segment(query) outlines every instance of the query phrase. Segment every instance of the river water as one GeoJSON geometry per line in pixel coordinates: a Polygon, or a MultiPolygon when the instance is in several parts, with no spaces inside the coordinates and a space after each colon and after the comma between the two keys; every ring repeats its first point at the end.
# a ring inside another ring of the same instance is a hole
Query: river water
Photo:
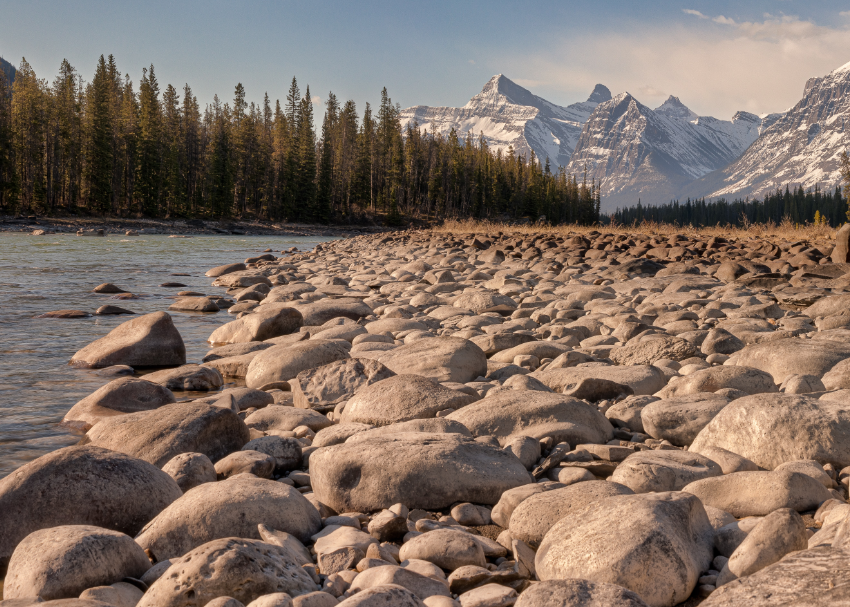
{"type": "MultiPolygon", "coordinates": [[[[26,462],[53,450],[77,443],[80,437],[59,425],[63,416],[75,403],[111,380],[89,370],[71,368],[67,363],[77,350],[106,333],[132,316],[94,316],[82,319],[37,319],[33,317],[52,310],[75,309],[93,312],[103,304],[114,304],[141,314],[168,309],[178,291],[191,290],[207,294],[223,294],[225,290],[211,286],[212,279],[203,275],[210,268],[227,263],[238,262],[270,248],[277,252],[295,246],[303,251],[331,238],[271,236],[194,236],[190,238],[170,238],[164,235],[81,237],[66,234],[42,236],[0,233],[0,300],[6,307],[0,315],[0,479],[26,462]],[[129,300],[113,300],[110,295],[92,293],[93,287],[108,281],[141,297],[129,300]],[[187,285],[183,288],[159,287],[164,282],[177,282],[187,285]]],[[[209,349],[206,339],[216,327],[235,318],[223,311],[213,314],[170,312],[185,342],[188,362],[198,362],[209,349]]]]}

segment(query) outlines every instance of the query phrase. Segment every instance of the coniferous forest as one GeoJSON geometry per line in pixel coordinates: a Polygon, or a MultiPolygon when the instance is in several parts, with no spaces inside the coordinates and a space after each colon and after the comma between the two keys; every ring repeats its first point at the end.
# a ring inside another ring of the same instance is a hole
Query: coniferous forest
{"type": "Polygon", "coordinates": [[[384,223],[400,223],[408,219],[475,218],[528,219],[590,224],[599,220],[600,194],[596,185],[536,159],[490,150],[482,138],[435,135],[400,125],[400,109],[383,89],[376,111],[368,104],[359,112],[353,101],[341,102],[330,92],[321,119],[315,118],[309,86],[302,93],[294,77],[285,100],[272,102],[266,94],[261,103],[248,102],[243,85],[237,84],[231,101],[214,100],[202,107],[187,83],[181,90],[158,82],[153,65],[143,71],[138,83],[120,72],[113,57],[101,58],[89,83],[65,60],[52,83],[38,77],[24,58],[11,84],[0,70],[0,213],[131,217],[252,218],[277,221],[340,223],[369,221],[379,215],[384,223]]]}
{"type": "Polygon", "coordinates": [[[708,202],[704,199],[688,200],[683,203],[676,201],[656,206],[644,206],[639,201],[637,205],[613,212],[606,219],[615,223],[629,225],[645,221],[700,227],[728,224],[734,226],[759,223],[765,224],[771,222],[778,224],[787,219],[796,224],[811,223],[823,223],[836,227],[846,222],[850,217],[847,198],[843,195],[841,186],[831,191],[822,191],[817,187],[808,191],[799,186],[792,190],[787,187],[765,196],[763,200],[732,200],[720,199],[708,202]]]}

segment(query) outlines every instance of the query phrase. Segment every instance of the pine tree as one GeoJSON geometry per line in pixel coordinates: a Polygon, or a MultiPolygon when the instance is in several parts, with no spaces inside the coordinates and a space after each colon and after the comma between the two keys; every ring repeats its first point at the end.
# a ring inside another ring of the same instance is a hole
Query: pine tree
{"type": "Polygon", "coordinates": [[[155,76],[153,64],[148,70],[144,70],[139,90],[139,113],[137,151],[137,158],[135,192],[140,212],[147,216],[155,216],[159,213],[160,189],[162,184],[161,163],[162,133],[162,116],[159,97],[159,87],[155,76]]]}
{"type": "Polygon", "coordinates": [[[45,147],[46,120],[45,109],[45,83],[37,78],[35,73],[24,57],[15,76],[11,106],[14,154],[20,197],[19,211],[25,213],[45,211],[46,186],[45,181],[46,168],[45,147]]]}
{"type": "Polygon", "coordinates": [[[86,98],[87,129],[89,134],[86,156],[86,180],[88,187],[87,203],[90,210],[98,214],[105,214],[111,210],[112,196],[112,173],[113,169],[112,146],[112,128],[109,107],[109,85],[106,62],[101,54],[94,78],[89,88],[86,98]]]}
{"type": "Polygon", "coordinates": [[[847,203],[846,217],[850,222],[850,157],[845,149],[840,156],[840,172],[843,185],[845,198],[847,203]]]}
{"type": "Polygon", "coordinates": [[[315,180],[316,174],[316,142],[313,124],[313,112],[309,86],[305,89],[305,96],[301,99],[298,120],[299,131],[298,135],[299,157],[296,180],[297,186],[297,212],[300,217],[308,219],[314,219],[316,215],[316,184],[315,180]]]}
{"type": "Polygon", "coordinates": [[[16,192],[16,178],[13,141],[12,118],[12,90],[4,70],[0,69],[0,212],[11,212],[16,192]]]}

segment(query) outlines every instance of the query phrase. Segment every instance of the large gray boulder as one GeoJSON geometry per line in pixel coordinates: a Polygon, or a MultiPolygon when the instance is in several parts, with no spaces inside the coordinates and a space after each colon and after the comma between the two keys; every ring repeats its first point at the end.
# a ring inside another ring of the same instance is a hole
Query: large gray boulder
{"type": "Polygon", "coordinates": [[[117,451],[148,462],[160,467],[180,453],[201,453],[209,457],[213,462],[240,448],[251,438],[248,428],[231,409],[215,406],[207,403],[190,401],[167,405],[154,411],[135,413],[104,419],[88,431],[86,438],[93,445],[117,451]]]}
{"type": "Polygon", "coordinates": [[[258,524],[292,534],[305,544],[321,527],[321,518],[315,507],[294,488],[279,482],[258,478],[248,474],[241,474],[219,482],[200,485],[174,502],[145,526],[136,538],[137,543],[152,553],[158,561],[178,557],[211,540],[232,536],[259,539],[258,524]]]}
{"type": "Polygon", "coordinates": [[[36,531],[27,536],[16,548],[11,558],[3,587],[3,598],[7,600],[40,597],[45,600],[75,598],[88,588],[120,582],[124,577],[139,578],[151,567],[151,563],[140,546],[130,537],[122,533],[90,525],[65,525],[36,531]]]}
{"type": "Polygon", "coordinates": [[[713,555],[713,531],[701,502],[695,497],[682,492],[611,496],[580,515],[562,518],[546,535],[535,557],[536,575],[542,580],[578,578],[598,583],[616,584],[636,593],[651,607],[671,607],[685,601],[695,588],[700,575],[708,569],[713,555]]]}
{"type": "Polygon", "coordinates": [[[771,470],[783,463],[796,460],[813,459],[821,463],[832,463],[838,470],[850,465],[850,403],[831,402],[798,395],[760,394],[734,400],[721,410],[695,438],[690,448],[691,452],[700,453],[709,446],[722,448],[747,458],[763,468],[771,470]]]}
{"type": "Polygon", "coordinates": [[[540,491],[532,494],[518,504],[513,510],[509,519],[509,529],[513,538],[523,541],[534,548],[538,547],[547,533],[557,522],[566,517],[576,517],[589,510],[596,508],[600,502],[610,497],[621,495],[632,495],[634,491],[623,485],[615,482],[601,481],[586,481],[560,488],[548,490],[544,488],[540,491]]]}
{"type": "Polygon", "coordinates": [[[186,363],[186,352],[184,343],[169,314],[161,311],[137,317],[119,325],[105,336],[91,343],[75,353],[70,362],[75,366],[90,368],[100,368],[116,365],[129,365],[135,367],[154,367],[182,365],[186,363]]]}
{"type": "Polygon", "coordinates": [[[418,375],[396,375],[361,388],[346,404],[342,414],[342,423],[359,423],[383,426],[415,419],[434,418],[439,411],[463,408],[478,399],[474,396],[447,388],[432,380],[418,375]]]}
{"type": "Polygon", "coordinates": [[[290,383],[295,407],[325,411],[332,410],[336,405],[351,398],[360,389],[395,375],[396,374],[375,360],[351,358],[340,360],[320,367],[302,371],[290,383]]]}
{"type": "Polygon", "coordinates": [[[289,305],[290,304],[270,304],[259,306],[249,314],[221,326],[214,331],[207,340],[211,343],[226,344],[257,341],[262,341],[295,332],[304,324],[301,313],[289,305]]]}
{"type": "Polygon", "coordinates": [[[556,392],[568,392],[586,379],[598,379],[605,380],[630,387],[635,395],[653,395],[666,385],[666,379],[663,373],[656,367],[649,365],[622,366],[616,365],[595,365],[590,367],[575,367],[536,371],[529,374],[556,392]]]}
{"type": "Polygon", "coordinates": [[[102,419],[136,412],[153,410],[177,401],[169,389],[152,382],[131,377],[122,377],[107,384],[74,405],[65,416],[62,423],[78,430],[85,431],[102,419]]]}
{"type": "Polygon", "coordinates": [[[336,341],[318,339],[299,342],[291,345],[283,344],[259,352],[250,362],[245,379],[248,388],[267,389],[277,387],[288,388],[290,380],[295,379],[297,375],[303,371],[316,368],[340,360],[349,358],[348,349],[336,341]]]}
{"type": "Polygon", "coordinates": [[[597,409],[580,400],[557,394],[535,391],[505,391],[472,404],[450,414],[447,418],[462,423],[476,436],[492,435],[504,446],[514,437],[522,435],[540,439],[551,437],[557,442],[567,442],[573,445],[584,443],[605,443],[613,438],[613,426],[597,409]]]}
{"type": "Polygon", "coordinates": [[[377,360],[394,372],[400,375],[419,375],[440,382],[453,382],[466,383],[487,375],[487,360],[483,351],[473,343],[465,339],[453,337],[440,337],[431,339],[423,339],[395,348],[380,355],[377,360]]]}
{"type": "Polygon", "coordinates": [[[18,468],[0,481],[0,569],[4,566],[17,544],[33,531],[63,525],[92,525],[115,530],[133,536],[162,510],[183,494],[172,478],[149,463],[98,447],[87,445],[56,450],[18,468]]]}
{"type": "Polygon", "coordinates": [[[700,431],[729,403],[728,399],[719,395],[703,393],[686,395],[652,402],[641,410],[641,422],[645,433],[655,438],[668,440],[672,444],[683,447],[691,444],[700,431]]]}
{"type": "Polygon", "coordinates": [[[686,396],[701,393],[712,393],[722,389],[731,389],[740,390],[748,394],[771,393],[778,393],[778,387],[774,382],[773,376],[766,372],[758,369],[744,366],[728,366],[724,365],[702,369],[686,376],[675,378],[662,390],[657,395],[665,399],[686,396]]]}
{"type": "Polygon", "coordinates": [[[843,390],[850,389],[850,359],[845,359],[834,366],[823,376],[822,381],[826,390],[843,390]]]}
{"type": "Polygon", "coordinates": [[[801,473],[787,471],[764,471],[738,472],[699,480],[686,485],[682,490],[698,497],[704,505],[714,507],[729,513],[738,518],[750,516],[763,516],[781,508],[791,508],[800,512],[817,509],[823,502],[831,498],[832,494],[816,479],[801,473]]]}
{"type": "Polygon", "coordinates": [[[767,566],[776,562],[790,552],[807,549],[808,545],[806,524],[800,515],[792,509],[784,508],[768,514],[753,528],[732,554],[718,576],[717,586],[721,586],[735,579],[753,574],[767,566]]]}
{"type": "Polygon", "coordinates": [[[227,537],[214,540],[199,546],[173,562],[161,577],[155,581],[144,595],[136,607],[203,607],[216,598],[226,595],[246,604],[264,595],[282,592],[294,597],[300,596],[316,590],[316,585],[289,549],[253,539],[227,537]]]}
{"type": "Polygon", "coordinates": [[[850,308],[850,293],[842,293],[821,298],[802,312],[811,318],[821,318],[840,314],[850,308]]]}
{"type": "Polygon", "coordinates": [[[450,420],[445,417],[440,418],[418,419],[403,422],[399,422],[384,426],[374,427],[358,432],[341,442],[353,443],[358,442],[367,442],[378,436],[383,436],[394,434],[415,432],[416,433],[456,433],[471,438],[472,436],[468,429],[462,424],[454,420],[450,420]]]}
{"type": "Polygon", "coordinates": [[[833,547],[826,545],[792,553],[755,573],[731,582],[720,587],[701,603],[701,607],[739,607],[743,605],[750,607],[831,607],[850,604],[850,546],[833,547]]]}
{"type": "Polygon", "coordinates": [[[620,365],[649,365],[660,359],[666,359],[678,361],[693,357],[697,354],[698,350],[693,344],[681,338],[660,334],[651,334],[644,336],[639,336],[630,340],[623,346],[612,351],[610,359],[620,365]]]}
{"type": "Polygon", "coordinates": [[[354,320],[358,320],[373,313],[372,308],[358,299],[350,298],[341,298],[337,299],[323,299],[308,303],[297,301],[291,303],[302,315],[304,326],[320,326],[333,318],[348,318],[354,320]]]}
{"type": "Polygon", "coordinates": [[[648,450],[634,453],[621,462],[609,479],[628,487],[636,493],[676,491],[697,480],[722,475],[722,470],[720,466],[708,458],[699,454],[676,450],[648,450]]]}
{"type": "Polygon", "coordinates": [[[596,583],[586,580],[574,579],[550,580],[536,583],[521,593],[514,607],[647,607],[646,603],[641,599],[639,595],[618,585],[603,583],[596,583]]]}
{"type": "Polygon", "coordinates": [[[495,504],[504,490],[531,482],[530,476],[520,461],[513,455],[495,447],[480,443],[458,434],[401,433],[374,438],[367,442],[346,443],[322,448],[312,453],[310,460],[311,481],[316,499],[338,512],[375,511],[400,503],[410,508],[441,509],[458,502],[470,502],[478,504],[495,504]]]}
{"type": "Polygon", "coordinates": [[[488,312],[494,312],[507,315],[517,309],[517,303],[511,298],[494,291],[475,291],[462,294],[451,304],[455,307],[471,310],[474,314],[480,314],[488,312]]]}
{"type": "Polygon", "coordinates": [[[797,338],[783,338],[750,345],[736,354],[733,360],[736,365],[756,368],[771,374],[776,384],[781,384],[789,375],[811,375],[821,378],[832,368],[841,361],[850,358],[850,344],[836,341],[820,340],[809,340],[797,338]]]}

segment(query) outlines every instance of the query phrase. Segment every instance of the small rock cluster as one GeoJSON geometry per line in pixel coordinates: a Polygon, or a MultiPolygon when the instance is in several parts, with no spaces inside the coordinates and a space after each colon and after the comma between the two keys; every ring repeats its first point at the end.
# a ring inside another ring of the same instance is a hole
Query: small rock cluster
{"type": "Polygon", "coordinates": [[[603,234],[547,235],[397,233],[341,240],[282,257],[267,254],[207,272],[227,295],[190,294],[170,307],[175,313],[229,313],[233,318],[209,336],[213,347],[199,364],[187,364],[185,344],[166,311],[134,317],[73,355],[71,362],[115,378],[69,410],[63,423],[85,434],[79,444],[47,454],[0,480],[0,568],[6,571],[1,606],[134,607],[619,607],[833,605],[850,603],[850,270],[847,227],[832,248],[805,243],[603,234]]]}

